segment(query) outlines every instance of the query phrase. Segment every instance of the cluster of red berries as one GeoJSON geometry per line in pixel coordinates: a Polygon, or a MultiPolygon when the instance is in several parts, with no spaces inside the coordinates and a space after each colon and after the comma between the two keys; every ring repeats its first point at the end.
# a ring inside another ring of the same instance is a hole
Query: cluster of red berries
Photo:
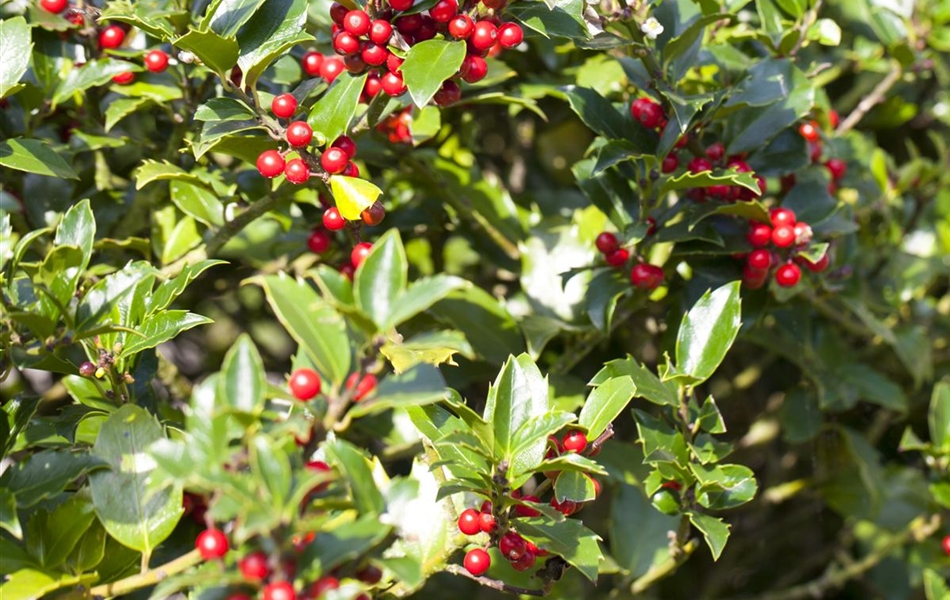
{"type": "Polygon", "coordinates": [[[648,129],[661,130],[665,128],[668,122],[668,119],[661,105],[649,98],[638,98],[631,103],[630,109],[632,117],[643,126],[648,129]]]}
{"type": "MultiPolygon", "coordinates": [[[[333,22],[332,39],[334,51],[338,56],[325,56],[314,51],[306,52],[301,63],[304,72],[311,77],[319,76],[331,83],[344,69],[356,75],[368,71],[361,100],[367,102],[381,92],[393,97],[403,94],[407,88],[400,70],[404,59],[392,49],[407,49],[417,43],[441,35],[447,39],[465,40],[469,49],[456,76],[445,82],[434,96],[435,103],[444,106],[457,102],[462,94],[456,78],[472,84],[484,78],[489,70],[484,56],[518,46],[523,40],[523,30],[516,23],[502,23],[495,14],[475,21],[468,13],[460,13],[457,0],[440,0],[426,11],[412,14],[400,14],[414,6],[412,0],[391,0],[385,8],[372,13],[359,9],[353,10],[334,2],[329,11],[333,22]]],[[[507,0],[482,2],[486,7],[498,11],[505,6],[507,0]]]]}
{"type": "MultiPolygon", "coordinates": [[[[816,164],[822,161],[823,151],[823,146],[820,127],[816,121],[806,121],[799,126],[799,133],[808,143],[811,162],[816,164]]],[[[831,179],[828,188],[829,193],[836,194],[838,182],[844,177],[847,170],[847,165],[845,161],[839,158],[827,158],[823,164],[828,169],[831,179]]],[[[782,190],[789,190],[795,183],[794,173],[782,178],[782,190]]],[[[829,120],[832,128],[836,128],[838,124],[838,114],[832,110],[829,114],[829,120]]]]}
{"type": "MultiPolygon", "coordinates": [[[[509,529],[503,532],[499,531],[499,525],[492,502],[485,500],[479,509],[467,508],[460,513],[457,523],[460,532],[471,537],[484,532],[490,536],[490,544],[496,544],[501,555],[507,559],[516,571],[527,571],[534,566],[538,557],[544,557],[548,553],[519,534],[512,528],[514,524],[508,519],[509,529]]],[[[549,446],[545,459],[552,459],[564,453],[584,453],[588,448],[588,441],[583,431],[573,430],[568,432],[560,439],[549,435],[549,446]]],[[[507,515],[509,519],[521,517],[528,518],[541,516],[541,512],[528,503],[542,503],[540,497],[515,490],[510,493],[510,497],[518,502],[512,506],[507,515]]],[[[467,552],[463,561],[464,567],[474,576],[484,575],[491,565],[491,557],[484,548],[475,548],[467,552]]],[[[553,496],[549,504],[567,517],[582,509],[582,504],[569,500],[559,501],[553,496]]],[[[561,472],[553,471],[544,474],[550,479],[555,480],[561,472]]],[[[600,483],[592,477],[596,497],[600,492],[600,483]]]]}
{"type": "MultiPolygon", "coordinates": [[[[288,384],[289,389],[295,398],[302,401],[312,400],[320,393],[322,386],[321,379],[318,373],[312,369],[305,367],[297,368],[291,375],[288,384]]],[[[375,391],[378,381],[376,376],[370,373],[362,374],[355,372],[350,374],[345,382],[345,388],[352,391],[353,401],[358,402],[367,397],[375,391]]]]}
{"type": "Polygon", "coordinates": [[[743,272],[743,280],[746,286],[754,290],[763,286],[771,269],[776,266],[775,279],[778,285],[784,287],[794,287],[800,281],[801,273],[800,264],[813,272],[822,272],[828,267],[829,259],[827,252],[816,262],[811,262],[801,252],[812,240],[812,231],[809,225],[802,221],[797,221],[795,213],[788,208],[772,208],[770,212],[770,224],[758,222],[750,222],[747,239],[755,249],[744,256],[746,262],[743,272]]]}
{"type": "Polygon", "coordinates": [[[392,143],[412,144],[412,134],[410,128],[412,121],[412,106],[391,114],[381,121],[377,126],[377,130],[387,136],[388,140],[392,143]]]}
{"type": "MultiPolygon", "coordinates": [[[[238,560],[238,568],[247,586],[260,587],[262,600],[320,600],[327,597],[327,592],[340,588],[340,581],[335,575],[326,575],[313,582],[298,594],[293,583],[296,573],[296,563],[291,559],[283,559],[276,563],[262,550],[253,550],[238,560]]],[[[196,548],[204,560],[215,560],[224,558],[229,550],[229,541],[224,532],[218,529],[210,528],[201,532],[196,539],[196,548]]],[[[381,581],[383,573],[380,569],[370,565],[360,569],[355,574],[355,578],[368,585],[375,585],[381,581]]],[[[309,533],[304,536],[294,536],[293,543],[295,551],[300,552],[315,539],[315,533],[309,533]]],[[[251,596],[244,592],[237,592],[229,595],[226,600],[251,600],[251,596]]],[[[355,600],[369,600],[370,596],[365,592],[357,596],[355,600]]]]}
{"type": "MultiPolygon", "coordinates": [[[[694,157],[686,166],[687,171],[694,174],[713,171],[716,166],[741,173],[751,173],[752,169],[742,156],[733,156],[725,157],[725,150],[723,144],[718,141],[705,148],[705,156],[694,157]]],[[[766,181],[761,175],[754,175],[760,194],[755,194],[752,190],[739,186],[731,186],[723,184],[691,189],[687,194],[689,198],[697,202],[704,202],[711,199],[715,199],[728,202],[749,201],[765,193],[767,189],[766,181]]],[[[668,162],[671,158],[678,163],[678,158],[674,152],[667,156],[663,163],[663,169],[665,173],[675,171],[677,166],[668,171],[668,162]]]]}
{"type": "MultiPolygon", "coordinates": [[[[595,239],[595,245],[604,257],[605,262],[610,266],[619,268],[625,266],[630,258],[630,252],[621,245],[615,234],[608,232],[603,232],[595,239]]],[[[664,282],[664,273],[661,267],[644,262],[638,262],[631,268],[630,275],[631,282],[637,289],[654,290],[664,282]]],[[[655,229],[655,220],[651,225],[651,229],[655,229]]],[[[648,234],[653,232],[648,230],[648,234]]]]}

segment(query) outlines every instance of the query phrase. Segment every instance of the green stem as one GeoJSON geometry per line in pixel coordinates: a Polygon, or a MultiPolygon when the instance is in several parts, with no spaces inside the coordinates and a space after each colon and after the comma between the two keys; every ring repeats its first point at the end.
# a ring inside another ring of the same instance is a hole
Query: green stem
{"type": "Polygon", "coordinates": [[[632,583],[630,589],[632,595],[636,596],[642,593],[654,585],[662,579],[672,574],[678,567],[684,563],[699,546],[698,540],[692,539],[687,542],[680,550],[677,554],[671,556],[662,563],[652,566],[647,572],[632,583]]]}
{"type": "Polygon", "coordinates": [[[170,576],[181,572],[203,561],[200,552],[196,549],[163,565],[126,578],[118,581],[93,587],[90,591],[90,596],[94,598],[109,598],[124,595],[130,592],[155,585],[170,576]]]}

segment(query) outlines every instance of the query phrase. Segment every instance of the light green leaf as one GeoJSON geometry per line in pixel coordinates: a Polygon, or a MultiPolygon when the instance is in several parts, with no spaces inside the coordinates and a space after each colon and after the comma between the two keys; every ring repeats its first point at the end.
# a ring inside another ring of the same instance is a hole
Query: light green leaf
{"type": "Polygon", "coordinates": [[[53,95],[52,102],[55,106],[72,98],[76,93],[84,91],[92,87],[101,86],[109,83],[114,76],[126,72],[138,72],[144,70],[141,66],[125,61],[108,58],[101,58],[96,60],[91,60],[79,68],[71,69],[57,87],[53,95]]]}
{"type": "Polygon", "coordinates": [[[702,533],[706,542],[710,549],[714,560],[718,560],[725,546],[730,534],[730,525],[727,524],[720,518],[694,512],[688,512],[687,514],[691,523],[702,533]]]}
{"type": "Polygon", "coordinates": [[[153,348],[176,337],[179,333],[200,325],[211,323],[211,319],[183,310],[169,310],[157,313],[149,317],[140,325],[135,328],[142,335],[138,336],[130,336],[128,341],[122,349],[120,357],[129,357],[148,349],[153,348]]]}
{"type": "Polygon", "coordinates": [[[587,429],[589,438],[593,439],[600,435],[620,414],[637,392],[637,387],[631,377],[625,376],[609,379],[597,387],[588,397],[581,410],[578,421],[578,425],[587,429]]]}
{"type": "Polygon", "coordinates": [[[4,98],[21,87],[18,83],[28,68],[33,46],[31,39],[31,30],[22,16],[18,16],[0,21],[0,45],[3,49],[4,58],[0,63],[0,98],[4,98]]]}
{"type": "Polygon", "coordinates": [[[558,522],[554,522],[547,519],[533,518],[531,519],[516,519],[518,532],[541,548],[560,555],[590,581],[596,581],[600,564],[604,559],[598,543],[599,536],[588,529],[577,519],[568,519],[558,522]]]}
{"type": "Polygon", "coordinates": [[[224,209],[223,205],[213,192],[203,187],[182,181],[174,181],[169,182],[170,196],[173,203],[186,214],[209,226],[222,226],[224,222],[224,209]]]}
{"type": "Polygon", "coordinates": [[[347,220],[356,221],[360,220],[362,212],[371,206],[383,191],[369,181],[363,179],[338,175],[333,175],[330,179],[330,189],[339,212],[347,220]]]}
{"type": "Polygon", "coordinates": [[[395,310],[397,299],[405,293],[408,276],[408,262],[398,229],[393,228],[389,230],[374,243],[369,254],[356,270],[354,281],[354,292],[357,306],[380,328],[392,322],[392,314],[395,310]]]}
{"type": "Polygon", "coordinates": [[[257,413],[263,409],[266,383],[263,362],[256,347],[248,334],[244,333],[239,336],[226,355],[223,364],[221,373],[217,380],[218,400],[238,411],[248,413],[257,413]]]}
{"type": "Polygon", "coordinates": [[[950,451],[950,384],[946,381],[941,381],[934,386],[928,412],[928,423],[931,441],[935,447],[945,451],[950,451]]]}
{"type": "Polygon", "coordinates": [[[549,409],[548,386],[547,380],[527,354],[523,354],[509,357],[488,393],[483,419],[493,426],[494,444],[492,450],[497,459],[507,461],[512,473],[524,473],[536,467],[544,458],[546,439],[540,439],[526,449],[516,449],[516,432],[528,422],[546,414],[549,409]]]}
{"type": "Polygon", "coordinates": [[[223,37],[212,31],[192,30],[173,41],[173,45],[177,48],[191,52],[205,65],[223,77],[228,75],[237,62],[239,54],[239,47],[236,39],[223,37]]]}
{"type": "Polygon", "coordinates": [[[466,55],[466,47],[464,41],[449,41],[432,39],[415,44],[407,53],[405,61],[400,69],[406,85],[415,105],[421,108],[427,105],[445,81],[456,74],[466,55]]]}
{"type": "Polygon", "coordinates": [[[678,371],[687,374],[699,383],[710,377],[722,361],[738,334],[741,316],[740,282],[735,281],[712,291],[707,291],[683,317],[676,341],[676,363],[678,371]]]}
{"type": "Polygon", "coordinates": [[[45,141],[17,138],[0,142],[0,166],[30,173],[65,179],[80,179],[71,167],[63,158],[49,147],[45,141]]]}
{"type": "MultiPolygon", "coordinates": [[[[336,79],[331,87],[313,106],[307,120],[315,134],[320,133],[328,142],[332,142],[339,136],[346,133],[359,105],[359,100],[363,90],[366,78],[366,74],[357,76],[349,73],[343,73],[336,79]]],[[[353,217],[343,216],[351,220],[359,219],[359,213],[353,217]]]]}

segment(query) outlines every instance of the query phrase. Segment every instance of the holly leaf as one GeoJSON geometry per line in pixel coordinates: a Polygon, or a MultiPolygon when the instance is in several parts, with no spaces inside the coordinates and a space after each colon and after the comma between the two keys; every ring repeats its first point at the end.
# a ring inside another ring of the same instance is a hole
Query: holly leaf
{"type": "Polygon", "coordinates": [[[362,212],[371,206],[383,191],[369,181],[363,179],[338,175],[330,177],[330,188],[340,214],[347,220],[355,221],[360,220],[362,212]]]}

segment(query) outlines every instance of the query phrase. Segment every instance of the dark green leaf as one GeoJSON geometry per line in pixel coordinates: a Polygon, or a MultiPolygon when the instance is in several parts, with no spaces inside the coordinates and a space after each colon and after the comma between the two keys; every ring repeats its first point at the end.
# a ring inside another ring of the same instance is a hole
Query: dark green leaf
{"type": "Polygon", "coordinates": [[[596,491],[592,479],[584,473],[577,471],[564,471],[558,475],[554,486],[555,498],[559,501],[570,500],[576,502],[587,502],[596,499],[596,491]]]}
{"type": "Polygon", "coordinates": [[[405,293],[408,276],[408,262],[398,230],[394,228],[389,230],[375,242],[369,254],[357,269],[354,279],[355,302],[373,321],[380,328],[391,322],[391,316],[395,309],[397,299],[405,293]]]}
{"type": "Polygon", "coordinates": [[[226,355],[222,367],[221,373],[217,380],[217,393],[220,401],[238,411],[248,413],[257,413],[263,409],[265,397],[265,386],[264,365],[259,353],[249,335],[245,333],[239,336],[226,355]]]}
{"type": "Polygon", "coordinates": [[[429,308],[434,304],[447,296],[452,292],[470,286],[470,283],[458,277],[444,274],[438,274],[432,277],[424,277],[416,280],[406,290],[401,293],[381,327],[383,331],[399,325],[429,308]]]}
{"type": "Polygon", "coordinates": [[[679,521],[678,517],[665,515],[654,509],[640,488],[630,485],[621,485],[611,503],[612,534],[610,540],[612,555],[622,567],[629,571],[630,576],[639,577],[648,571],[650,567],[661,562],[668,556],[669,542],[668,533],[677,530],[679,521]]]}
{"type": "Polygon", "coordinates": [[[224,97],[220,97],[211,99],[198,107],[193,118],[197,121],[218,121],[247,120],[256,118],[256,113],[242,101],[236,99],[224,97]]]}
{"type": "Polygon", "coordinates": [[[630,376],[636,388],[636,397],[640,397],[659,405],[678,406],[679,402],[676,393],[671,390],[650,370],[645,366],[640,364],[634,359],[628,356],[627,358],[610,361],[599,371],[589,383],[593,385],[600,385],[616,377],[630,376]]]}
{"type": "Polygon", "coordinates": [[[680,432],[676,431],[673,427],[643,411],[635,409],[633,411],[637,426],[639,440],[643,447],[644,462],[672,462],[682,467],[689,464],[688,453],[686,442],[680,432]]]}
{"type": "Polygon", "coordinates": [[[82,453],[73,453],[67,450],[43,450],[32,455],[25,460],[8,469],[3,476],[3,486],[15,493],[19,508],[30,507],[43,499],[62,492],[72,481],[94,470],[108,466],[106,462],[97,457],[82,453]]]}
{"type": "Polygon", "coordinates": [[[237,34],[243,24],[253,17],[256,10],[263,4],[265,0],[222,0],[215,5],[213,11],[208,12],[201,24],[202,29],[208,28],[223,37],[232,37],[237,34]]]}
{"type": "Polygon", "coordinates": [[[595,206],[607,215],[616,228],[622,231],[635,222],[631,214],[635,214],[638,210],[639,196],[631,187],[628,181],[620,174],[610,170],[594,174],[597,159],[591,158],[573,164],[572,171],[580,188],[595,206]]]}
{"type": "Polygon", "coordinates": [[[291,465],[286,452],[267,435],[260,433],[253,437],[249,446],[249,463],[252,473],[259,481],[263,482],[269,496],[268,506],[280,514],[291,491],[291,465]]]}
{"type": "Polygon", "coordinates": [[[238,42],[232,38],[225,38],[212,31],[204,31],[192,30],[173,41],[173,46],[191,52],[208,67],[223,77],[228,76],[233,66],[237,63],[239,52],[238,42]]]}
{"type": "Polygon", "coordinates": [[[168,310],[153,315],[136,327],[136,331],[142,335],[130,336],[128,341],[122,349],[121,356],[128,357],[157,346],[176,337],[179,333],[200,325],[211,323],[211,319],[182,310],[168,310]]]}
{"type": "Polygon", "coordinates": [[[56,568],[63,564],[90,527],[95,519],[95,510],[87,494],[74,494],[65,502],[52,511],[45,520],[45,527],[41,530],[42,540],[42,555],[37,557],[44,568],[56,568]]]}
{"type": "Polygon", "coordinates": [[[609,379],[602,383],[590,393],[579,415],[578,424],[587,429],[589,438],[593,439],[600,435],[620,414],[637,392],[637,387],[631,377],[623,376],[609,379]]]}
{"type": "Polygon", "coordinates": [[[507,10],[508,14],[513,16],[527,27],[546,37],[561,37],[576,40],[588,40],[590,36],[583,15],[585,7],[584,1],[579,0],[551,0],[544,2],[525,1],[512,4],[507,10]]]}
{"type": "Polygon", "coordinates": [[[504,307],[492,296],[477,286],[473,286],[451,293],[447,298],[436,303],[431,310],[435,315],[446,320],[463,333],[475,351],[486,360],[498,365],[505,361],[509,353],[524,349],[524,340],[520,333],[516,322],[504,307]]]}
{"type": "Polygon", "coordinates": [[[411,47],[400,70],[413,102],[420,108],[427,105],[445,81],[456,74],[466,54],[465,41],[449,41],[432,39],[420,42],[411,47]]]}
{"type": "Polygon", "coordinates": [[[757,484],[753,472],[748,467],[733,464],[723,465],[698,465],[694,463],[690,467],[698,482],[696,497],[698,502],[704,507],[715,510],[731,509],[751,501],[757,492],[757,484]]]}
{"type": "Polygon", "coordinates": [[[305,0],[267,0],[239,32],[237,37],[240,48],[240,56],[237,61],[243,73],[245,85],[255,86],[259,78],[274,61],[288,53],[291,48],[305,42],[312,41],[313,37],[306,31],[307,13],[309,3],[305,0]]]}
{"type": "Polygon", "coordinates": [[[319,533],[319,543],[310,544],[300,558],[300,564],[319,566],[320,573],[327,573],[339,565],[364,555],[369,550],[379,544],[389,533],[391,528],[380,523],[376,515],[370,514],[363,516],[354,522],[345,522],[329,530],[324,530],[319,533]]]}
{"type": "Polygon", "coordinates": [[[383,512],[385,506],[383,497],[376,485],[369,460],[359,449],[347,442],[339,439],[326,444],[327,455],[331,465],[338,468],[349,485],[353,501],[357,509],[364,515],[376,517],[383,512]]]}
{"type": "Polygon", "coordinates": [[[224,222],[224,206],[213,192],[203,187],[182,181],[171,181],[169,185],[171,201],[186,214],[191,216],[201,223],[210,226],[222,226],[224,222]]]}
{"type": "Polygon", "coordinates": [[[943,450],[950,450],[950,383],[943,380],[934,386],[928,412],[928,423],[931,441],[934,446],[943,450]]]}
{"type": "Polygon", "coordinates": [[[706,26],[724,20],[728,21],[734,18],[733,15],[726,13],[703,16],[693,21],[681,34],[674,38],[669,40],[663,47],[662,54],[664,67],[668,67],[673,61],[682,56],[697,44],[702,39],[706,26]]]}
{"type": "Polygon", "coordinates": [[[183,292],[188,285],[210,267],[228,263],[224,261],[207,259],[192,265],[185,266],[178,275],[162,282],[148,300],[148,313],[152,314],[165,309],[183,292]]]}
{"type": "Polygon", "coordinates": [[[651,152],[653,147],[646,135],[642,134],[639,127],[635,129],[631,120],[619,112],[608,100],[592,89],[573,86],[569,86],[565,91],[571,108],[591,130],[606,137],[616,139],[625,140],[632,144],[631,150],[647,153],[651,152]]]}
{"type": "Polygon", "coordinates": [[[30,173],[66,179],[78,179],[78,176],[62,157],[51,149],[45,141],[17,138],[0,142],[0,166],[30,173]]]}
{"type": "Polygon", "coordinates": [[[134,405],[125,405],[110,416],[100,430],[93,452],[96,457],[109,462],[111,469],[92,472],[89,477],[93,500],[99,519],[110,535],[128,547],[138,550],[146,557],[171,533],[178,521],[182,511],[180,488],[167,488],[151,493],[148,484],[156,465],[154,459],[146,452],[149,444],[164,438],[164,432],[155,418],[143,409],[134,405]]]}
{"type": "MultiPolygon", "coordinates": [[[[0,458],[5,458],[7,454],[16,443],[20,433],[25,429],[43,398],[25,398],[18,395],[4,404],[0,416],[4,423],[0,427],[0,431],[4,432],[6,437],[2,441],[0,458]]],[[[12,467],[8,472],[13,471],[12,467]]]]}
{"type": "Polygon", "coordinates": [[[308,121],[314,132],[322,134],[325,139],[331,142],[347,131],[350,124],[357,110],[359,99],[364,87],[366,75],[357,76],[347,73],[342,73],[334,82],[330,89],[314,105],[309,114],[308,121]]]}
{"type": "Polygon", "coordinates": [[[17,514],[16,499],[12,491],[4,487],[0,489],[0,527],[8,532],[14,537],[21,540],[23,536],[22,528],[17,514]]]}
{"type": "Polygon", "coordinates": [[[484,420],[492,425],[494,433],[493,452],[498,459],[507,461],[511,471],[517,473],[529,471],[543,460],[547,441],[542,439],[515,455],[515,433],[526,423],[547,413],[549,406],[547,381],[527,354],[522,354],[517,357],[511,356],[505,364],[488,393],[484,413],[484,420]]]}
{"type": "Polygon", "coordinates": [[[136,72],[144,70],[140,66],[130,62],[104,58],[96,60],[91,60],[79,68],[71,69],[57,87],[53,95],[52,102],[54,106],[62,103],[72,98],[76,94],[92,87],[106,85],[116,75],[127,72],[136,72]]]}
{"type": "Polygon", "coordinates": [[[579,520],[569,519],[559,522],[551,522],[545,518],[518,519],[518,532],[541,548],[560,555],[590,581],[596,581],[600,564],[604,559],[598,544],[599,536],[585,527],[579,520]]]}
{"type": "Polygon", "coordinates": [[[687,374],[699,383],[710,377],[722,361],[737,336],[741,323],[741,301],[739,293],[740,282],[736,281],[704,294],[684,316],[681,323],[676,342],[676,364],[679,371],[687,374]]]}

